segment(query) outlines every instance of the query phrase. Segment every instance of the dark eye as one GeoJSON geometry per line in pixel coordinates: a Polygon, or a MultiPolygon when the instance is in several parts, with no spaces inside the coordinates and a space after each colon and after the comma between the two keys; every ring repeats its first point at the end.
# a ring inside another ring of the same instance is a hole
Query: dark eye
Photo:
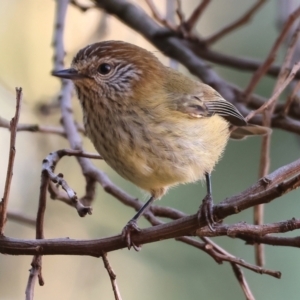
{"type": "Polygon", "coordinates": [[[107,64],[108,63],[104,63],[100,65],[97,70],[98,72],[99,73],[103,75],[104,75],[108,74],[111,70],[112,69],[111,65],[107,64]]]}

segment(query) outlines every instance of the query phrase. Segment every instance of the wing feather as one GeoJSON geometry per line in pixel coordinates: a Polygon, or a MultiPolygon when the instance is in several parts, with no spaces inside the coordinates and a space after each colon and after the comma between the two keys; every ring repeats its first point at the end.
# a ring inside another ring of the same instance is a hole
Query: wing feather
{"type": "Polygon", "coordinates": [[[206,101],[205,104],[210,114],[217,114],[221,116],[231,123],[232,124],[238,126],[243,126],[248,124],[242,115],[237,109],[234,105],[227,101],[223,100],[218,100],[220,101],[206,101]]]}

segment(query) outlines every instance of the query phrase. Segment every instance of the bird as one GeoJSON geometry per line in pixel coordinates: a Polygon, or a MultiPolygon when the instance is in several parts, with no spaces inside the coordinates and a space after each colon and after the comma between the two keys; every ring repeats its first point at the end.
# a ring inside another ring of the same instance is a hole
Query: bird
{"type": "Polygon", "coordinates": [[[149,199],[127,224],[122,231],[122,235],[129,249],[132,247],[136,250],[141,249],[132,242],[132,235],[140,231],[136,221],[150,206],[154,200],[160,199],[171,187],[205,179],[207,192],[198,211],[199,220],[204,218],[209,228],[213,231],[216,224],[213,214],[213,203],[211,183],[211,173],[222,155],[230,137],[240,139],[249,135],[267,135],[270,129],[262,126],[248,124],[244,117],[233,104],[226,100],[214,89],[201,81],[195,80],[161,63],[152,52],[127,42],[110,40],[94,43],[83,48],[75,55],[70,68],[51,72],[54,76],[73,81],[83,112],[83,122],[87,135],[108,165],[124,178],[150,194],[149,199]]]}

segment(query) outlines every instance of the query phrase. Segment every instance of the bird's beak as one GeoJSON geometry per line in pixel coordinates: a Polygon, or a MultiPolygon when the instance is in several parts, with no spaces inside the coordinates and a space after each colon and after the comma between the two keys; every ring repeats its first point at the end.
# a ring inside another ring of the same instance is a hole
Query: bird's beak
{"type": "Polygon", "coordinates": [[[58,71],[52,71],[51,75],[52,74],[54,76],[67,79],[75,80],[87,78],[89,77],[83,74],[80,74],[76,69],[72,68],[69,68],[71,69],[67,69],[58,71]]]}

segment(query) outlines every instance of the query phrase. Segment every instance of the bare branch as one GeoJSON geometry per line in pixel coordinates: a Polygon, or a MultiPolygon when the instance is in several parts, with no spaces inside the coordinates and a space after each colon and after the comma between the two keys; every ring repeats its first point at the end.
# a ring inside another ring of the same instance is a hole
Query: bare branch
{"type": "MultiPolygon", "coordinates": [[[[241,269],[238,265],[238,264],[232,262],[231,265],[233,269],[235,275],[245,295],[247,300],[249,299],[250,300],[255,299],[250,289],[243,273],[241,269]]],[[[233,256],[229,253],[223,248],[218,245],[210,239],[206,237],[202,237],[200,238],[204,241],[214,249],[215,251],[220,253],[226,256],[233,256]]]]}
{"type": "Polygon", "coordinates": [[[32,259],[31,267],[32,267],[29,272],[30,272],[25,293],[26,297],[26,300],[33,300],[34,296],[34,289],[37,278],[39,278],[41,284],[43,281],[44,280],[40,277],[41,275],[41,256],[34,256],[33,261],[32,259]]]}
{"type": "MultiPolygon", "coordinates": [[[[18,124],[17,129],[17,131],[22,131],[37,132],[51,134],[56,134],[61,136],[65,136],[65,133],[63,128],[62,127],[46,126],[35,124],[18,124]]],[[[0,116],[0,127],[9,129],[10,128],[9,121],[5,119],[0,116]]]]}
{"type": "MultiPolygon", "coordinates": [[[[190,47],[198,57],[206,60],[210,62],[215,63],[222,66],[226,66],[237,70],[248,71],[253,72],[260,68],[263,62],[252,58],[232,56],[227,54],[221,53],[210,48],[204,47],[198,44],[193,44],[189,43],[190,47]]],[[[265,74],[275,77],[279,75],[280,70],[280,66],[276,65],[271,65],[265,74]]],[[[300,73],[296,74],[295,78],[299,79],[300,73]]]]}
{"type": "Polygon", "coordinates": [[[79,3],[78,2],[77,0],[70,0],[70,4],[71,4],[75,7],[76,7],[83,12],[85,12],[89,10],[90,9],[95,8],[95,6],[94,5],[90,6],[86,6],[79,3]]]}
{"type": "Polygon", "coordinates": [[[10,220],[31,226],[35,226],[36,224],[36,223],[35,219],[28,217],[19,212],[14,211],[10,210],[7,212],[7,216],[8,220],[10,220]]]}
{"type": "MultiPolygon", "coordinates": [[[[211,232],[206,226],[204,221],[199,224],[197,215],[186,216],[166,224],[162,224],[141,230],[139,233],[132,236],[133,242],[138,245],[154,242],[164,239],[175,238],[187,235],[195,234],[197,229],[197,235],[204,236],[213,236],[222,235],[233,236],[250,241],[265,243],[270,243],[294,247],[300,247],[300,239],[296,238],[279,238],[269,235],[273,233],[285,232],[300,228],[300,220],[293,220],[258,226],[245,224],[225,225],[221,225],[217,226],[215,232],[211,232]]],[[[300,159],[275,171],[259,181],[250,188],[237,195],[230,198],[226,199],[214,207],[214,215],[219,219],[223,219],[228,216],[249,208],[255,205],[269,202],[300,186],[300,175],[292,178],[293,174],[300,174],[300,159]]],[[[115,236],[98,240],[83,241],[67,239],[49,240],[19,240],[4,237],[0,238],[0,252],[16,255],[40,255],[61,254],[101,256],[103,251],[108,252],[123,248],[127,246],[121,235],[115,236]]],[[[136,203],[141,204],[139,201],[121,198],[122,202],[136,208],[136,203]]],[[[161,208],[157,211],[164,211],[165,217],[169,210],[166,208],[161,208]]],[[[171,216],[177,215],[174,209],[170,211],[171,216]]],[[[147,220],[152,214],[146,213],[147,220]]],[[[150,209],[156,211],[156,205],[150,209]]]]}
{"type": "MultiPolygon", "coordinates": [[[[46,198],[49,182],[49,178],[50,178],[49,174],[44,167],[41,174],[41,179],[39,200],[39,204],[37,213],[36,224],[36,239],[44,239],[44,217],[46,206],[46,198]]],[[[33,297],[34,285],[38,275],[40,285],[44,285],[44,281],[42,275],[42,257],[39,255],[34,255],[32,263],[32,267],[28,281],[28,285],[26,291],[26,296],[28,290],[28,295],[33,297]]],[[[56,30],[55,31],[56,33],[60,31],[64,26],[64,17],[65,17],[69,1],[70,0],[57,0],[56,11],[56,18],[57,18],[55,26],[56,30]]],[[[44,159],[43,164],[47,163],[44,159]]]]}
{"type": "Polygon", "coordinates": [[[237,279],[245,295],[247,300],[255,300],[255,299],[245,278],[243,273],[241,269],[237,264],[231,263],[232,268],[237,279]]]}
{"type": "MultiPolygon", "coordinates": [[[[290,238],[278,237],[268,234],[268,232],[285,232],[300,228],[300,220],[293,220],[258,226],[246,224],[243,229],[239,229],[241,223],[233,225],[221,225],[215,228],[217,232],[211,232],[208,228],[198,229],[197,219],[197,215],[191,215],[165,224],[159,225],[144,229],[134,236],[134,242],[137,244],[144,244],[156,242],[164,239],[175,238],[188,234],[191,234],[197,230],[197,234],[211,236],[221,236],[221,235],[239,238],[252,243],[257,242],[275,245],[281,245],[300,248],[300,240],[298,237],[290,238]],[[260,233],[261,229],[267,235],[263,237],[260,233]]],[[[4,236],[0,238],[0,253],[15,255],[82,255],[100,257],[103,252],[109,252],[128,247],[120,235],[105,238],[92,240],[76,240],[67,238],[55,239],[42,239],[26,240],[9,238],[4,236]]],[[[262,271],[277,278],[281,277],[279,272],[267,270],[262,271]]],[[[246,262],[232,260],[236,263],[246,265],[246,262]]],[[[260,272],[260,268],[258,268],[256,272],[260,272]]]]}
{"type": "Polygon", "coordinates": [[[237,28],[245,24],[250,21],[253,16],[258,10],[266,1],[267,0],[258,0],[254,5],[254,6],[249,9],[246,13],[237,20],[223,28],[218,32],[209,37],[205,40],[206,45],[210,45],[216,42],[220,39],[222,38],[229,33],[233,31],[237,28]]]}
{"type": "Polygon", "coordinates": [[[291,106],[294,100],[295,100],[300,89],[300,81],[298,81],[298,82],[295,86],[292,92],[287,99],[287,100],[283,108],[283,113],[282,111],[283,116],[286,116],[289,112],[291,106]]]}
{"type": "Polygon", "coordinates": [[[249,113],[245,120],[249,121],[253,116],[262,112],[275,102],[278,97],[292,80],[294,79],[295,75],[298,71],[300,68],[300,62],[297,62],[293,67],[288,77],[287,78],[278,89],[267,102],[264,103],[261,107],[256,110],[249,113]]]}
{"type": "Polygon", "coordinates": [[[7,214],[7,207],[9,199],[10,190],[13,173],[14,159],[15,159],[16,149],[15,145],[16,141],[16,137],[17,129],[20,113],[20,108],[22,100],[22,88],[16,88],[16,106],[15,115],[12,119],[10,123],[10,130],[11,134],[10,137],[10,146],[8,164],[6,177],[4,190],[4,194],[2,200],[0,204],[0,236],[4,234],[4,230],[7,214]]]}
{"type": "Polygon", "coordinates": [[[204,251],[210,255],[216,262],[221,263],[224,261],[231,262],[229,263],[239,265],[245,268],[255,272],[259,274],[266,274],[276,278],[280,278],[281,274],[280,272],[276,271],[274,271],[262,268],[258,266],[248,263],[242,259],[236,257],[225,251],[219,246],[217,245],[216,249],[214,249],[214,248],[216,244],[210,242],[212,241],[208,239],[207,238],[205,244],[199,242],[189,237],[179,237],[181,238],[176,238],[176,240],[181,241],[204,251]]]}
{"type": "Polygon", "coordinates": [[[202,0],[195,9],[192,13],[188,20],[186,20],[183,24],[186,30],[189,32],[193,29],[196,23],[199,19],[207,6],[210,2],[212,0],[202,0]]]}
{"type": "Polygon", "coordinates": [[[149,7],[155,20],[159,22],[161,24],[174,31],[178,30],[177,29],[177,27],[170,22],[160,14],[160,13],[154,4],[152,0],[145,0],[149,7]]]}
{"type": "MultiPolygon", "coordinates": [[[[275,86],[273,90],[273,95],[276,91],[282,85],[288,74],[291,63],[293,56],[297,43],[300,30],[299,24],[293,35],[289,46],[277,80],[275,86]]],[[[262,137],[262,142],[260,162],[259,178],[266,176],[269,172],[270,164],[270,155],[271,133],[270,133],[262,137]]],[[[276,103],[278,102],[278,96],[269,107],[263,114],[263,126],[270,127],[272,122],[272,118],[276,103]]],[[[262,225],[264,222],[263,218],[264,214],[264,208],[263,204],[258,206],[254,207],[254,225],[262,225]]],[[[264,251],[263,252],[264,246],[261,244],[255,244],[256,261],[257,265],[262,266],[265,264],[264,251]]]]}
{"type": "Polygon", "coordinates": [[[63,174],[55,174],[54,171],[57,164],[61,158],[67,155],[68,156],[82,157],[96,159],[103,159],[100,155],[96,154],[86,153],[81,150],[62,149],[55,152],[52,152],[43,160],[42,175],[45,171],[50,180],[57,185],[56,187],[52,184],[49,185],[49,191],[52,199],[57,199],[62,201],[76,208],[79,215],[84,216],[92,213],[91,207],[83,204],[82,201],[89,201],[91,202],[94,197],[95,188],[94,190],[95,181],[87,177],[87,195],[78,201],[76,193],[73,189],[69,187],[68,183],[63,179],[63,174]],[[57,186],[61,186],[66,193],[67,194],[61,194],[57,187],[57,186]]]}
{"type": "MultiPolygon", "coordinates": [[[[300,22],[292,37],[290,44],[288,48],[284,64],[281,70],[276,86],[274,89],[275,91],[284,80],[287,72],[287,68],[289,67],[293,57],[293,55],[296,49],[300,33],[300,22]]],[[[300,88],[300,86],[299,81],[294,88],[291,95],[288,97],[286,102],[283,108],[283,116],[287,115],[291,105],[297,93],[300,88]]]]}
{"type": "Polygon", "coordinates": [[[103,253],[102,256],[103,261],[104,265],[107,270],[112,286],[114,294],[116,300],[122,300],[122,299],[116,280],[116,275],[113,270],[109,263],[107,256],[107,253],[103,253]]]}
{"type": "Polygon", "coordinates": [[[250,82],[244,93],[246,102],[248,101],[257,84],[263,76],[274,61],[276,56],[276,54],[280,46],[286,37],[292,26],[294,22],[300,15],[300,7],[296,10],[295,10],[293,14],[291,14],[283,27],[281,32],[279,36],[277,38],[267,57],[265,61],[255,73],[254,73],[250,82]]]}

